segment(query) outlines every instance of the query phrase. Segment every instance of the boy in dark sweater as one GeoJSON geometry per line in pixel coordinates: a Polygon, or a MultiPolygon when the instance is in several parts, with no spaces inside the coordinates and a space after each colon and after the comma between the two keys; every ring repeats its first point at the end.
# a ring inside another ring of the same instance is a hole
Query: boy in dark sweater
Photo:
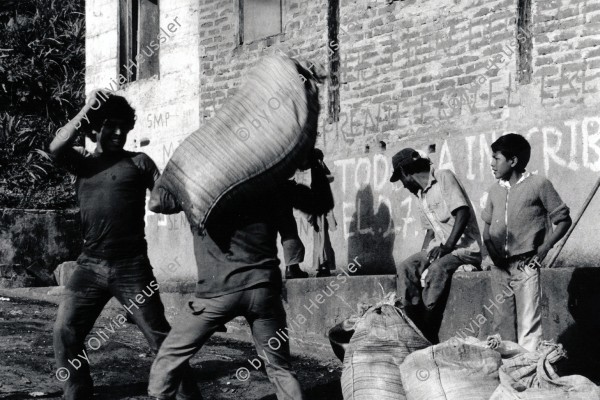
{"type": "Polygon", "coordinates": [[[551,248],[564,236],[571,224],[569,209],[560,197],[549,180],[543,177],[526,173],[525,168],[529,162],[531,150],[530,145],[521,135],[510,133],[501,137],[492,144],[493,157],[491,165],[494,175],[499,181],[490,188],[486,206],[482,213],[482,218],[485,224],[483,235],[485,245],[495,265],[492,270],[493,292],[497,301],[494,317],[494,330],[500,333],[503,339],[515,341],[527,350],[534,351],[542,338],[540,299],[539,267],[551,248]],[[554,231],[550,223],[556,225],[554,231]]]}

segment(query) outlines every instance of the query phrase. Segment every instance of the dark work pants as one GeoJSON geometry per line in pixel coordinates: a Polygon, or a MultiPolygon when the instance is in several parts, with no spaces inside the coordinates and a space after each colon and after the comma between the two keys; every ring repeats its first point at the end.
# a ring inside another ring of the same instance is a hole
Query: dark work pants
{"type": "Polygon", "coordinates": [[[453,274],[459,266],[465,263],[453,254],[448,254],[431,263],[427,268],[427,251],[422,251],[407,258],[397,266],[397,292],[406,313],[421,330],[426,337],[435,344],[439,342],[438,333],[440,328],[453,274]],[[425,281],[425,287],[421,287],[420,279],[426,267],[428,271],[425,281]]]}
{"type": "MultiPolygon", "coordinates": [[[[109,261],[81,255],[77,261],[78,265],[66,286],[64,296],[59,307],[54,329],[54,348],[57,367],[57,378],[63,381],[64,400],[87,400],[93,397],[93,384],[88,363],[86,359],[91,351],[102,351],[102,345],[118,335],[119,318],[114,318],[114,324],[107,326],[110,330],[102,329],[103,335],[95,335],[88,337],[87,350],[84,346],[84,341],[107,302],[114,296],[123,305],[128,307],[120,313],[124,316],[130,315],[144,335],[153,351],[157,352],[170,329],[164,314],[164,308],[158,292],[155,278],[148,259],[145,255],[118,261],[109,261]]],[[[187,364],[184,368],[186,377],[182,382],[177,398],[183,399],[196,399],[198,390],[191,376],[191,370],[187,364]]]]}
{"type": "Polygon", "coordinates": [[[302,400],[303,396],[299,383],[291,370],[290,361],[289,343],[287,339],[286,316],[280,296],[280,288],[275,285],[261,285],[237,292],[213,298],[193,298],[189,300],[160,349],[151,369],[148,394],[162,400],[171,400],[181,379],[181,371],[188,361],[204,344],[218,327],[238,316],[244,316],[250,325],[252,334],[259,357],[239,369],[245,369],[249,371],[264,364],[269,380],[275,385],[277,398],[281,400],[302,400]]]}

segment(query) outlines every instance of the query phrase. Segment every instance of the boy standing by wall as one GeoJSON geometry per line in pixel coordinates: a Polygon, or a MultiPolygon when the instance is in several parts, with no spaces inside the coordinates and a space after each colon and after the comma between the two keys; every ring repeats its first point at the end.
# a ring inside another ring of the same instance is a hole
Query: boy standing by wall
{"type": "Polygon", "coordinates": [[[483,234],[484,242],[495,266],[492,269],[492,286],[494,294],[503,293],[505,297],[494,316],[493,328],[506,340],[518,340],[518,344],[530,351],[534,351],[542,338],[540,302],[540,272],[536,266],[545,258],[549,251],[566,233],[572,223],[569,213],[569,209],[560,197],[549,180],[543,177],[529,174],[525,170],[530,158],[531,148],[527,140],[521,135],[510,133],[501,137],[492,144],[493,158],[491,164],[494,175],[499,181],[490,188],[486,206],[482,213],[482,218],[485,224],[483,234]],[[557,226],[553,230],[549,222],[557,226]],[[508,294],[505,287],[510,286],[508,294]]]}

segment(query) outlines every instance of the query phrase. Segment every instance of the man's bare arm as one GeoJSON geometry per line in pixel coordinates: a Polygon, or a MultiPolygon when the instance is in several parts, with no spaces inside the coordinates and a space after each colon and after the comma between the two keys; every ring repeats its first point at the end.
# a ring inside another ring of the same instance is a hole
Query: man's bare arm
{"type": "Polygon", "coordinates": [[[455,222],[452,230],[448,238],[445,243],[433,249],[429,252],[428,257],[432,260],[439,258],[453,251],[458,241],[464,232],[467,225],[470,219],[470,209],[466,206],[462,206],[453,211],[453,215],[455,216],[455,222]]]}
{"type": "Polygon", "coordinates": [[[451,232],[445,244],[445,245],[449,247],[454,248],[463,234],[470,219],[470,209],[465,206],[454,210],[455,223],[451,232]]]}
{"type": "Polygon", "coordinates": [[[65,125],[59,129],[55,137],[49,145],[49,152],[54,156],[58,156],[67,149],[72,148],[75,140],[79,134],[79,129],[83,126],[89,125],[88,113],[94,105],[102,103],[101,96],[109,96],[100,90],[94,90],[90,95],[90,100],[82,109],[78,114],[65,125]]]}

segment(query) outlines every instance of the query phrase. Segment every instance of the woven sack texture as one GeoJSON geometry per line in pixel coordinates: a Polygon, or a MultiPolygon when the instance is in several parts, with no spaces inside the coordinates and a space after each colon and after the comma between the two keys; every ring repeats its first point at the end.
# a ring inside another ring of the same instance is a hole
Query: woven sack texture
{"type": "Polygon", "coordinates": [[[341,379],[342,390],[344,400],[402,400],[406,398],[402,384],[399,368],[406,357],[415,350],[423,349],[431,344],[405,315],[402,311],[389,304],[384,304],[370,308],[358,321],[355,326],[355,331],[347,347],[344,358],[344,367],[341,379]]]}
{"type": "Polygon", "coordinates": [[[402,379],[408,400],[488,400],[499,384],[498,370],[501,365],[501,356],[498,352],[488,348],[485,341],[480,341],[474,338],[464,339],[454,338],[442,343],[415,352],[408,356],[400,368],[402,379]]]}
{"type": "Polygon", "coordinates": [[[511,358],[504,360],[499,372],[500,378],[500,384],[489,400],[600,400],[600,389],[592,382],[583,376],[575,375],[560,377],[555,371],[552,365],[565,356],[561,345],[550,342],[543,342],[535,352],[524,352],[511,358]]]}
{"type": "Polygon", "coordinates": [[[150,210],[160,212],[163,199],[174,198],[184,211],[192,227],[202,232],[209,217],[218,216],[232,206],[241,206],[259,192],[276,189],[280,182],[292,176],[301,161],[314,146],[317,134],[317,122],[319,110],[318,90],[309,73],[294,60],[280,56],[272,56],[264,59],[249,71],[246,79],[216,114],[199,129],[188,136],[174,151],[152,193],[149,204],[150,210]]]}

